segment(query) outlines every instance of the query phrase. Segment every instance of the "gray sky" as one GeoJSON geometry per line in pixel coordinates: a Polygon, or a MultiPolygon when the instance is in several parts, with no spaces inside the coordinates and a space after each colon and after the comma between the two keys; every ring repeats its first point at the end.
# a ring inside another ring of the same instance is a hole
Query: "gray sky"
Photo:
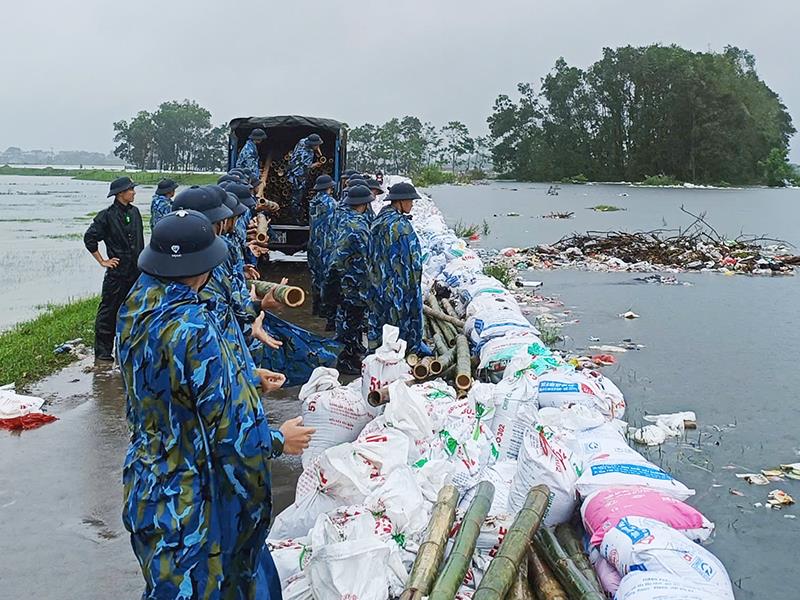
{"type": "MultiPolygon", "coordinates": [[[[356,0],[296,0],[283,3],[261,0],[138,0],[132,3],[103,0],[11,0],[3,6],[4,26],[0,35],[4,90],[0,95],[0,147],[108,150],[112,149],[112,123],[167,100],[190,98],[211,110],[216,123],[238,116],[287,114],[326,116],[356,124],[410,114],[440,125],[449,120],[463,120],[475,134],[483,131],[494,100],[500,92],[513,93],[518,81],[538,82],[561,54],[571,64],[583,67],[600,58],[602,46],[674,43],[696,50],[721,49],[729,43],[754,52],[760,76],[780,95],[800,128],[800,79],[797,74],[796,26],[800,19],[800,2],[793,0],[759,2],[734,0],[527,0],[395,0],[391,2],[356,0]]],[[[800,149],[792,148],[792,159],[800,163],[800,149]]]]}

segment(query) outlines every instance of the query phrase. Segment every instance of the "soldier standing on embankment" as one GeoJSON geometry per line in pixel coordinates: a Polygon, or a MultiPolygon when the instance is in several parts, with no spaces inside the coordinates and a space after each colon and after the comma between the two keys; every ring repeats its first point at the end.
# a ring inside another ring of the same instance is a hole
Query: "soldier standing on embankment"
{"type": "Polygon", "coordinates": [[[137,260],[144,246],[142,218],[137,208],[133,206],[136,184],[128,177],[120,177],[111,182],[108,197],[114,196],[114,202],[107,208],[98,213],[84,235],[84,243],[86,248],[100,265],[106,269],[95,325],[95,360],[113,361],[112,353],[116,326],[117,312],[139,275],[137,260]],[[108,258],[104,258],[99,250],[98,245],[101,241],[105,243],[108,258]]]}

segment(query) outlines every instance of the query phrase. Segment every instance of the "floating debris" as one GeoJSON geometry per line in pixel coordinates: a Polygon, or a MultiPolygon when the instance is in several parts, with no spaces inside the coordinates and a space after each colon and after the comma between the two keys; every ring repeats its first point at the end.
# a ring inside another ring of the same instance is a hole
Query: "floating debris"
{"type": "Polygon", "coordinates": [[[656,274],[652,274],[644,277],[640,277],[634,278],[634,281],[652,284],[687,286],[694,286],[691,282],[677,280],[677,278],[671,275],[656,274]]]}
{"type": "Polygon", "coordinates": [[[595,206],[587,208],[596,212],[611,212],[624,211],[628,209],[619,207],[612,205],[600,204],[595,206]]]}
{"type": "Polygon", "coordinates": [[[736,477],[744,480],[748,483],[754,485],[767,485],[771,482],[768,478],[760,473],[737,473],[736,477]]]}
{"type": "Polygon", "coordinates": [[[787,493],[781,490],[777,489],[772,491],[768,494],[768,505],[775,509],[779,509],[788,505],[794,504],[794,499],[787,493]]]}
{"type": "Polygon", "coordinates": [[[506,216],[511,217],[516,217],[520,216],[520,213],[514,212],[510,212],[506,213],[506,216]]]}
{"type": "Polygon", "coordinates": [[[574,212],[552,212],[542,216],[542,218],[551,219],[570,219],[574,217],[574,212]]]}
{"type": "Polygon", "coordinates": [[[629,310],[630,311],[624,312],[626,313],[619,314],[619,317],[627,319],[635,319],[640,318],[640,315],[639,315],[634,312],[629,310]]]}
{"type": "Polygon", "coordinates": [[[732,488],[730,488],[728,492],[732,495],[743,497],[745,494],[739,491],[732,488]]]}

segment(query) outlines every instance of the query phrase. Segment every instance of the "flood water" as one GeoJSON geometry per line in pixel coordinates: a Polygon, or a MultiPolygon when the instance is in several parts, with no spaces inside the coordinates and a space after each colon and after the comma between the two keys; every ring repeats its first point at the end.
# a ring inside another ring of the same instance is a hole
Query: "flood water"
{"type": "MultiPolygon", "coordinates": [[[[694,409],[700,426],[681,440],[644,453],[698,492],[691,502],[718,526],[710,548],[727,567],[739,599],[785,596],[796,563],[792,553],[800,528],[795,505],[780,512],[752,506],[778,487],[799,498],[800,482],[789,480],[763,487],[746,485],[734,475],[800,460],[794,344],[800,326],[799,277],[764,278],[710,274],[679,275],[693,286],[664,286],[634,282],[635,273],[525,272],[524,277],[544,281],[542,293],[559,297],[576,323],[565,328],[565,349],[584,349],[592,336],[614,346],[626,337],[646,347],[619,355],[619,364],[605,369],[625,393],[632,424],[644,414],[694,409]],[[631,308],[642,317],[628,322],[617,315],[631,308]]],[[[142,579],[121,522],[121,465],[127,443],[121,382],[115,370],[96,370],[85,360],[33,387],[30,392],[47,398],[59,421],[23,434],[0,433],[0,547],[6,568],[0,571],[0,598],[138,598],[142,579]]],[[[685,227],[691,220],[679,208],[707,212],[709,222],[722,233],[754,232],[800,243],[800,190],[655,190],[616,186],[562,186],[558,196],[546,196],[547,185],[496,183],[488,186],[438,187],[430,191],[450,222],[487,223],[492,231],[479,242],[484,247],[524,246],[556,240],[570,231],[685,227]],[[596,213],[584,208],[602,203],[626,207],[626,212],[596,213]],[[550,211],[575,211],[572,220],[539,219],[550,211]]],[[[0,330],[33,315],[46,303],[99,292],[102,273],[79,240],[92,214],[106,205],[107,184],[58,178],[0,177],[0,262],[4,287],[0,299],[0,330]]],[[[291,503],[300,460],[283,457],[272,470],[276,511],[291,503]]],[[[298,413],[297,388],[282,391],[266,401],[271,421],[277,424],[298,413]]],[[[320,323],[303,307],[282,315],[319,332],[320,323]]],[[[299,265],[282,265],[268,275],[285,275],[307,287],[307,277],[299,265]]],[[[137,205],[146,214],[153,188],[138,188],[137,205]]]]}

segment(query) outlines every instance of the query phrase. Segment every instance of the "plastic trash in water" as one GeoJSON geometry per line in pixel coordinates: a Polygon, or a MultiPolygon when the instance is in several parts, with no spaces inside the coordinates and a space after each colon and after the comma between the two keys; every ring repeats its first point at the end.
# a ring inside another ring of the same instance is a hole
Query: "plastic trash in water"
{"type": "Polygon", "coordinates": [[[795,503],[794,499],[786,492],[779,489],[771,491],[768,495],[768,505],[778,510],[784,506],[790,505],[795,503]]]}
{"type": "Polygon", "coordinates": [[[619,314],[619,317],[627,319],[633,319],[640,318],[640,315],[639,315],[634,312],[629,310],[630,311],[624,312],[626,313],[619,314]]]}

